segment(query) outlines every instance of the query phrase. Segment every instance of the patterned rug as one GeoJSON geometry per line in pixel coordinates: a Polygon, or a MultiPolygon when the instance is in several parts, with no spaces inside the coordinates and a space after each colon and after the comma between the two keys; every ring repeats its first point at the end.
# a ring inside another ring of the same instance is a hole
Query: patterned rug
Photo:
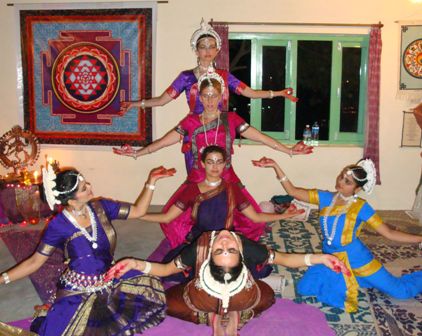
{"type": "MultiPolygon", "coordinates": [[[[395,336],[422,335],[422,295],[410,300],[395,300],[374,289],[360,289],[358,298],[359,302],[359,309],[357,313],[346,313],[341,309],[335,308],[316,301],[315,297],[300,296],[296,291],[296,284],[306,270],[280,268],[276,270],[287,278],[287,285],[283,293],[283,298],[290,298],[299,303],[306,303],[318,308],[324,313],[328,322],[338,336],[349,336],[353,335],[366,336],[380,335],[385,336],[395,336]]],[[[321,252],[321,237],[320,226],[318,222],[318,212],[313,209],[307,222],[293,221],[283,221],[263,238],[264,243],[282,251],[302,253],[321,252]]],[[[407,245],[392,242],[373,232],[363,230],[361,238],[373,252],[376,258],[384,264],[391,273],[398,275],[422,269],[421,260],[421,253],[415,244],[407,245]]],[[[415,220],[411,220],[403,211],[380,211],[379,213],[386,223],[403,231],[422,234],[422,228],[415,220]]]]}

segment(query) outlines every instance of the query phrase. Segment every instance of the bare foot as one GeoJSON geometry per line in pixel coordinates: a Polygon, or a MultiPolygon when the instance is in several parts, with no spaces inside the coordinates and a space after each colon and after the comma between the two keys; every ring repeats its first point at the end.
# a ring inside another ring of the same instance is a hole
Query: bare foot
{"type": "Polygon", "coordinates": [[[232,311],[228,313],[229,320],[225,330],[226,332],[226,336],[234,336],[238,335],[238,329],[239,317],[239,313],[236,311],[232,311]]]}

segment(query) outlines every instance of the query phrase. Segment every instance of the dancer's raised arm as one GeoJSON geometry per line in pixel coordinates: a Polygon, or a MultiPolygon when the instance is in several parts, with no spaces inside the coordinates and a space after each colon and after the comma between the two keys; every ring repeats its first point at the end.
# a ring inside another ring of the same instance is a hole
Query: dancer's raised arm
{"type": "Polygon", "coordinates": [[[273,168],[276,174],[278,180],[279,180],[283,187],[289,195],[301,201],[309,202],[309,189],[301,188],[302,187],[297,187],[288,179],[286,175],[277,163],[273,159],[264,157],[259,160],[252,160],[252,164],[255,166],[265,168],[273,168]]]}

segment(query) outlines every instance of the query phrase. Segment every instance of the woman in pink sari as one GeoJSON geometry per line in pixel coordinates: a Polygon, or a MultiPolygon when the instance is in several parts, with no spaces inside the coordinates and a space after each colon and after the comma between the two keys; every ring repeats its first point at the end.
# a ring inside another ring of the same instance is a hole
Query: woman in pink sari
{"type": "MultiPolygon", "coordinates": [[[[164,212],[168,210],[191,183],[197,183],[205,179],[205,171],[201,164],[201,154],[204,148],[210,145],[216,145],[226,149],[227,159],[222,177],[226,182],[237,183],[241,186],[242,192],[257,212],[261,212],[260,208],[248,192],[241,184],[240,180],[234,172],[231,161],[231,156],[233,152],[233,143],[238,132],[243,137],[263,144],[275,150],[284,152],[290,155],[303,154],[308,154],[312,152],[312,147],[299,143],[290,148],[250,126],[234,112],[221,112],[218,107],[221,100],[224,88],[224,81],[216,72],[206,74],[199,79],[198,86],[200,90],[200,98],[205,110],[201,115],[195,114],[190,114],[181,121],[178,126],[164,137],[154,142],[142,149],[149,153],[178,142],[181,137],[187,139],[183,146],[182,151],[191,153],[190,159],[187,163],[188,171],[187,179],[173,195],[163,209],[164,212]]],[[[161,225],[162,229],[170,243],[170,247],[174,248],[182,243],[186,235],[192,228],[191,209],[188,209],[170,223],[161,225]]],[[[234,226],[249,239],[258,240],[265,228],[265,223],[254,223],[240,212],[234,214],[234,226]]]]}

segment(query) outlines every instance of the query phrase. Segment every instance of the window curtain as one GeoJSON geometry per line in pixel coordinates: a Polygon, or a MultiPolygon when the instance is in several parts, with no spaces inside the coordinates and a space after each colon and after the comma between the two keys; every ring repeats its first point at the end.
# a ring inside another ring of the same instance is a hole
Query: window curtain
{"type": "Polygon", "coordinates": [[[216,68],[229,71],[229,45],[228,34],[229,30],[228,25],[222,24],[216,24],[212,22],[211,23],[211,24],[214,29],[219,35],[221,39],[222,45],[219,53],[216,58],[215,63],[216,61],[216,68]]]}
{"type": "Polygon", "coordinates": [[[367,108],[365,134],[364,157],[372,159],[377,170],[377,184],[381,184],[380,173],[379,150],[379,111],[380,89],[380,66],[382,45],[381,36],[381,28],[377,27],[372,27],[370,33],[368,71],[367,108]]]}

